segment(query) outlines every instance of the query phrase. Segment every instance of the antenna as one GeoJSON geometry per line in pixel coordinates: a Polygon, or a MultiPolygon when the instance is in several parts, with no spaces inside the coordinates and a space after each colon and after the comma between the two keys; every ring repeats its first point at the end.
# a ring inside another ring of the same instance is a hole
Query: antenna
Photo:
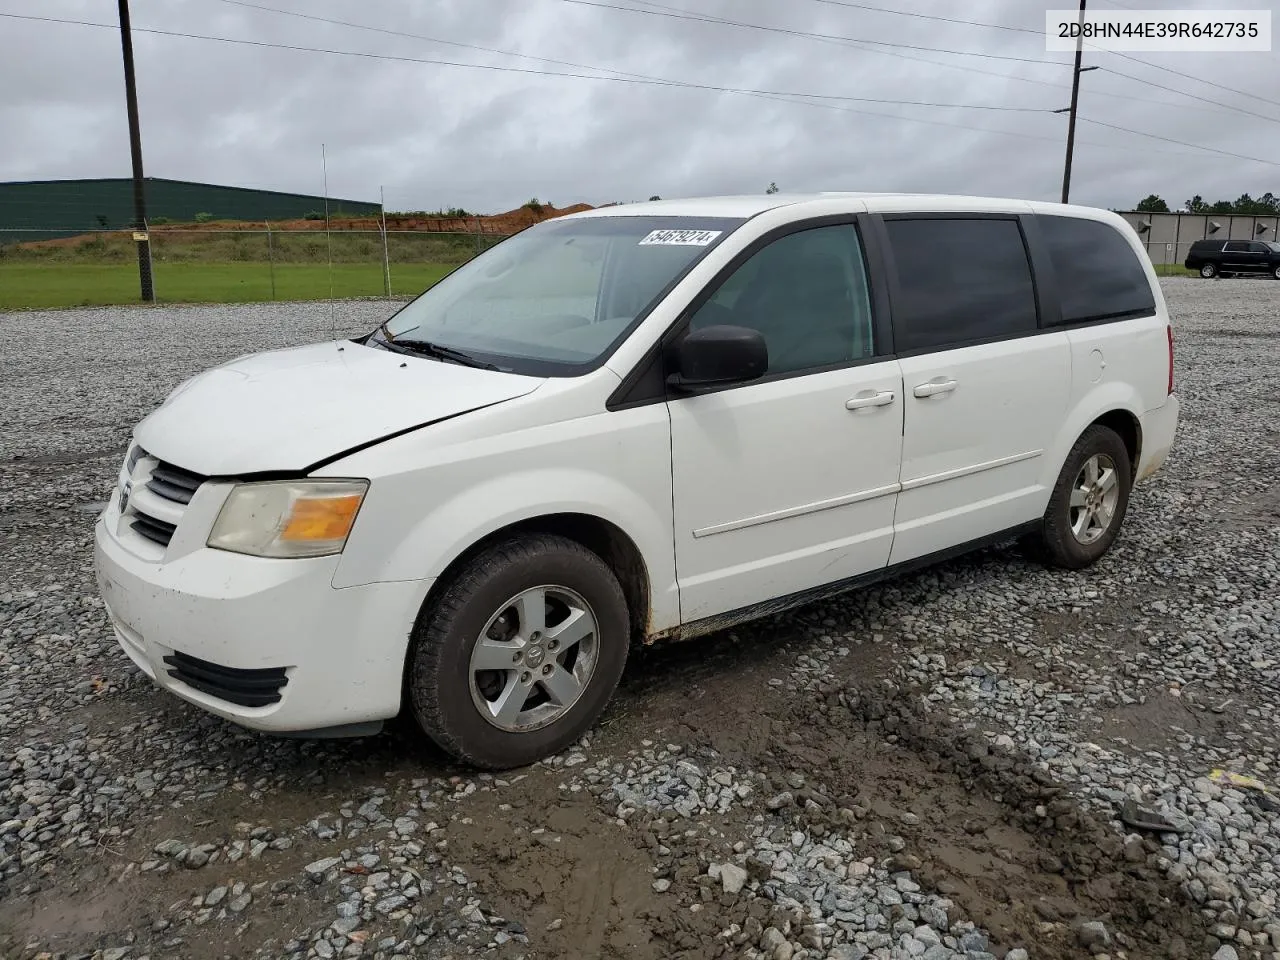
{"type": "Polygon", "coordinates": [[[329,201],[329,192],[327,178],[327,160],[325,146],[322,142],[322,166],[324,186],[324,212],[328,265],[330,326],[331,338],[337,339],[335,308],[332,249],[330,226],[329,201]]]}

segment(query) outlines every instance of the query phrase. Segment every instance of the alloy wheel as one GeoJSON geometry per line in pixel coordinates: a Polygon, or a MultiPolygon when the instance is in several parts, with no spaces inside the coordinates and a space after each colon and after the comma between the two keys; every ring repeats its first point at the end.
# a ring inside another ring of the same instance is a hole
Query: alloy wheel
{"type": "Polygon", "coordinates": [[[1115,463],[1109,455],[1098,453],[1088,458],[1082,466],[1071,489],[1069,520],[1072,534],[1079,543],[1087,545],[1095,542],[1105,534],[1114,520],[1119,499],[1119,482],[1115,463]]]}
{"type": "Polygon", "coordinates": [[[491,617],[472,648],[468,673],[473,703],[487,722],[504,731],[522,733],[542,728],[556,721],[580,699],[593,675],[598,658],[598,630],[595,615],[585,600],[577,593],[564,587],[546,585],[528,589],[507,601],[491,617]]]}

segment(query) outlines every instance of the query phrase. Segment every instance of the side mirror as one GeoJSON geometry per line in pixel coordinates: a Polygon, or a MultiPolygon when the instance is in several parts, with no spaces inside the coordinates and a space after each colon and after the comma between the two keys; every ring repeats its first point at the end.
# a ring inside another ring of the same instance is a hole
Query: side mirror
{"type": "Polygon", "coordinates": [[[768,368],[768,351],[763,336],[756,330],[740,326],[716,325],[694,331],[685,337],[676,348],[675,357],[677,372],[668,377],[668,385],[681,392],[690,393],[706,392],[722,386],[754,380],[764,375],[768,368]]]}

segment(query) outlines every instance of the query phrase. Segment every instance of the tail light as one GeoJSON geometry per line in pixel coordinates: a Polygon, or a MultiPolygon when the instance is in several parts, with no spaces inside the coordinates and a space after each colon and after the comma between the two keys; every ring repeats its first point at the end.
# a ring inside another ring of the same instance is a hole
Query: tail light
{"type": "Polygon", "coordinates": [[[1168,352],[1168,373],[1167,390],[1169,395],[1172,395],[1174,391],[1174,336],[1171,324],[1167,326],[1168,352]]]}

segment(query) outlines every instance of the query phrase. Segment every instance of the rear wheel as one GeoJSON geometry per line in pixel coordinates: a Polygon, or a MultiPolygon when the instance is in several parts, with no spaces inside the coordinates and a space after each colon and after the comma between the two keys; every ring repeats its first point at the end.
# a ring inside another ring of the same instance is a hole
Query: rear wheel
{"type": "Polygon", "coordinates": [[[1126,514],[1131,484],[1131,465],[1127,449],[1119,435],[1109,428],[1095,424],[1088,428],[1073,447],[1060,474],[1038,531],[1024,538],[1023,547],[1035,558],[1050,565],[1070,569],[1086,568],[1103,556],[1115,541],[1126,514]]]}
{"type": "Polygon", "coordinates": [[[1199,272],[1201,277],[1208,279],[1214,277],[1218,274],[1218,270],[1215,264],[1211,263],[1205,263],[1200,268],[1199,272]]]}
{"type": "Polygon", "coordinates": [[[415,720],[427,735],[453,757],[479,768],[504,769],[527,765],[563,749],[580,737],[600,715],[621,678],[629,643],[629,616],[625,597],[614,573],[598,556],[572,540],[550,535],[526,535],[489,547],[470,561],[420,619],[412,635],[408,676],[409,696],[415,720]]]}

